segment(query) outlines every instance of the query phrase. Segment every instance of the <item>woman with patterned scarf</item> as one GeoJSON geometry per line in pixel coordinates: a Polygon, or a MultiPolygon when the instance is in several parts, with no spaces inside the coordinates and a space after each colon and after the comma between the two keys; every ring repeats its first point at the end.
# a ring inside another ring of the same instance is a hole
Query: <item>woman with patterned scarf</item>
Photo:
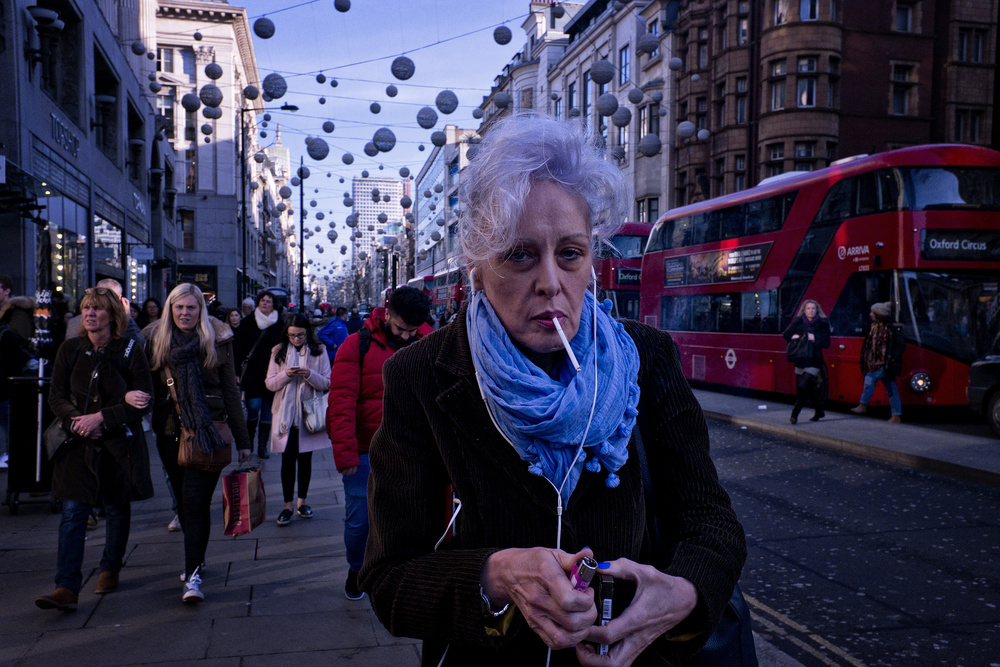
{"type": "Polygon", "coordinates": [[[197,602],[205,599],[201,588],[211,524],[211,501],[221,473],[181,466],[178,462],[179,439],[182,425],[195,431],[195,446],[206,452],[231,446],[212,422],[226,422],[238,448],[240,463],[250,460],[251,448],[235,376],[231,328],[208,314],[202,292],[194,285],[184,282],[172,290],[165,305],[166,314],[143,331],[148,341],[147,351],[154,380],[153,428],[157,441],[157,448],[178,502],[178,515],[184,535],[185,565],[183,602],[197,602]],[[176,406],[167,382],[172,377],[177,399],[176,406]]]}
{"type": "Polygon", "coordinates": [[[902,406],[898,388],[895,378],[901,373],[902,355],[905,348],[905,342],[900,325],[892,323],[891,302],[880,302],[872,305],[870,311],[871,327],[863,343],[860,358],[861,369],[864,376],[864,386],[859,405],[850,410],[856,414],[865,414],[878,382],[882,382],[890,402],[890,423],[901,423],[902,406]]]}
{"type": "Polygon", "coordinates": [[[673,340],[665,333],[633,321],[615,322],[589,290],[594,243],[609,239],[627,215],[631,200],[626,181],[577,125],[535,115],[520,115],[493,125],[462,178],[469,207],[463,213],[460,232],[472,289],[471,299],[451,324],[393,355],[384,366],[383,420],[370,448],[371,475],[368,488],[370,530],[360,582],[391,634],[424,638],[423,665],[539,665],[589,664],[670,664],[698,649],[712,632],[739,576],[745,556],[744,534],[710,460],[706,421],[681,372],[673,340]],[[568,579],[576,561],[585,557],[598,559],[598,575],[615,576],[616,604],[624,609],[606,626],[593,625],[598,613],[593,592],[576,590],[568,579]],[[657,514],[666,558],[656,564],[643,545],[646,524],[641,465],[659,488],[657,514]],[[444,505],[452,506],[451,488],[461,505],[447,531],[444,505]],[[635,451],[640,423],[646,461],[635,451]],[[612,663],[596,649],[609,644],[612,663]]]}

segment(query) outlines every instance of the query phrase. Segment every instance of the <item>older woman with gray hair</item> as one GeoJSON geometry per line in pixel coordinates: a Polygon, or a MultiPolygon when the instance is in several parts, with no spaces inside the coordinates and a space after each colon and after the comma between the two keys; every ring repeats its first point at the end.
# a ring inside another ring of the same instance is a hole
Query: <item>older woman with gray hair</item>
{"type": "Polygon", "coordinates": [[[589,291],[594,244],[611,237],[632,206],[625,178],[577,125],[535,115],[521,115],[492,126],[463,177],[467,206],[459,229],[472,289],[471,299],[452,324],[396,354],[385,364],[383,421],[370,447],[370,534],[360,581],[380,619],[393,634],[423,638],[423,665],[583,664],[588,665],[675,664],[706,641],[729,599],[746,555],[744,534],[709,457],[707,426],[682,374],[670,335],[632,321],[616,322],[589,291]],[[614,576],[616,618],[600,627],[594,594],[569,579],[577,563],[599,559],[597,574],[614,576]],[[644,543],[646,525],[643,474],[655,481],[660,559],[644,543]],[[450,525],[443,508],[452,503],[451,489],[456,499],[450,525]],[[645,458],[636,450],[641,423],[645,458]]]}

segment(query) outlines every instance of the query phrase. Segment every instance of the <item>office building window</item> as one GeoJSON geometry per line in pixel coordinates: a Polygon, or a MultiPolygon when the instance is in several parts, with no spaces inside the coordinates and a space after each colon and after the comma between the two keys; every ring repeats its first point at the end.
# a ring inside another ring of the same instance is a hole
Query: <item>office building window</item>
{"type": "Polygon", "coordinates": [[[734,169],[738,172],[742,172],[746,170],[746,158],[745,154],[737,154],[734,158],[734,169]]]}
{"type": "Polygon", "coordinates": [[[746,188],[746,175],[739,173],[734,175],[734,191],[740,191],[746,188]]]}
{"type": "Polygon", "coordinates": [[[783,166],[780,162],[776,164],[768,164],[766,171],[767,177],[777,176],[783,173],[783,166]]]}
{"type": "Polygon", "coordinates": [[[157,71],[173,73],[174,71],[174,50],[171,48],[157,48],[157,56],[156,67],[157,71]]]}
{"type": "Polygon", "coordinates": [[[182,247],[186,250],[195,250],[195,236],[194,211],[189,209],[180,209],[178,212],[180,219],[182,234],[182,247]]]}
{"type": "Polygon", "coordinates": [[[799,77],[797,81],[797,106],[802,108],[815,107],[816,79],[811,77],[799,77]]]}
{"type": "Polygon", "coordinates": [[[744,94],[736,97],[735,101],[736,117],[736,123],[741,125],[747,123],[747,98],[744,94]]]}
{"type": "Polygon", "coordinates": [[[717,27],[715,50],[717,53],[724,50],[728,47],[727,38],[727,27],[725,23],[723,23],[717,27]]]}
{"type": "Polygon", "coordinates": [[[818,19],[818,0],[800,0],[800,21],[813,21],[818,19]]]}
{"type": "Polygon", "coordinates": [[[789,6],[790,0],[774,0],[774,26],[781,25],[787,22],[789,17],[789,6]]]}
{"type": "Polygon", "coordinates": [[[962,143],[979,143],[981,140],[981,128],[983,115],[981,111],[963,110],[957,110],[955,116],[954,141],[962,143]]]}
{"type": "Polygon", "coordinates": [[[768,146],[768,152],[770,160],[784,160],[784,145],[780,143],[776,144],[772,144],[768,146]]]}
{"type": "Polygon", "coordinates": [[[648,133],[659,136],[660,126],[660,105],[657,103],[652,103],[648,105],[649,113],[648,133]]]}
{"type": "Polygon", "coordinates": [[[957,60],[961,62],[978,63],[983,63],[983,53],[986,34],[984,30],[968,29],[959,29],[958,33],[957,52],[957,60]]]}
{"type": "Polygon", "coordinates": [[[785,105],[785,98],[786,90],[785,81],[782,79],[771,82],[771,110],[775,111],[784,109],[785,105]]]}
{"type": "Polygon", "coordinates": [[[800,73],[815,73],[817,70],[817,64],[818,58],[815,56],[806,56],[798,58],[797,65],[797,71],[800,73]]]}
{"type": "Polygon", "coordinates": [[[618,128],[617,144],[623,148],[625,157],[627,160],[629,148],[629,137],[628,126],[618,128]]]}
{"type": "MultiPolygon", "coordinates": [[[[658,20],[652,20],[647,26],[647,33],[653,35],[658,35],[659,28],[659,24],[658,20]]],[[[655,58],[658,54],[658,48],[652,51],[649,55],[649,59],[655,58]]]]}
{"type": "Polygon", "coordinates": [[[726,86],[724,81],[716,86],[715,105],[715,127],[720,128],[726,126],[726,86]]]}
{"type": "Polygon", "coordinates": [[[197,188],[197,148],[185,150],[186,172],[185,185],[186,193],[192,194],[196,192],[197,188]]]}
{"type": "Polygon", "coordinates": [[[696,116],[695,125],[698,130],[707,129],[707,98],[703,97],[698,97],[696,100],[696,116]]]}
{"type": "Polygon", "coordinates": [[[567,109],[571,110],[576,108],[576,82],[570,82],[567,87],[567,109]]]}
{"type": "Polygon", "coordinates": [[[589,125],[591,109],[590,96],[590,87],[591,77],[589,69],[585,74],[584,72],[581,87],[581,109],[585,124],[589,125]]]}
{"type": "Polygon", "coordinates": [[[784,76],[786,73],[786,60],[776,60],[771,63],[771,76],[784,76]]]}
{"type": "Polygon", "coordinates": [[[168,141],[173,142],[175,135],[175,119],[176,97],[176,89],[173,87],[165,87],[160,95],[157,96],[156,105],[158,114],[163,116],[166,121],[164,129],[164,135],[168,141]]]}
{"type": "Polygon", "coordinates": [[[915,8],[912,4],[901,2],[897,2],[895,14],[895,31],[907,33],[914,31],[914,14],[915,8]]]}
{"type": "Polygon", "coordinates": [[[813,166],[812,163],[804,163],[797,162],[795,165],[794,170],[800,172],[808,172],[813,170],[813,166]]]}
{"type": "Polygon", "coordinates": [[[553,105],[553,115],[557,118],[562,118],[562,99],[555,99],[553,105]]]}
{"type": "Polygon", "coordinates": [[[795,158],[812,158],[814,155],[814,146],[813,142],[795,142],[795,158]]]}
{"type": "Polygon", "coordinates": [[[916,91],[915,80],[915,66],[906,64],[894,64],[892,68],[891,98],[891,114],[896,115],[912,115],[915,110],[914,96],[916,91]]]}
{"type": "Polygon", "coordinates": [[[637,135],[640,140],[647,132],[649,106],[639,107],[637,117],[637,135]]]}
{"type": "Polygon", "coordinates": [[[749,18],[745,17],[741,17],[738,21],[738,46],[746,46],[749,42],[749,18]]]}
{"type": "Polygon", "coordinates": [[[629,46],[627,45],[620,49],[618,61],[619,76],[618,78],[620,86],[624,86],[629,81],[630,73],[629,71],[630,67],[630,55],[629,46]]]}

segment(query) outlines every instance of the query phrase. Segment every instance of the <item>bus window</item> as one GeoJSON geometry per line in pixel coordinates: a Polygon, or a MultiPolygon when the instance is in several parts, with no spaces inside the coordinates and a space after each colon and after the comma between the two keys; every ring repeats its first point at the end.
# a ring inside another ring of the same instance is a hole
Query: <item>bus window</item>
{"type": "Polygon", "coordinates": [[[814,224],[821,225],[838,225],[850,216],[852,191],[854,178],[847,178],[838,182],[830,189],[817,213],[814,224]]]}
{"type": "Polygon", "coordinates": [[[741,307],[742,333],[778,333],[777,302],[777,294],[775,290],[765,291],[747,292],[742,294],[741,307]]]}
{"type": "Polygon", "coordinates": [[[751,233],[745,231],[746,215],[746,210],[744,205],[739,205],[725,208],[720,211],[720,235],[722,240],[741,237],[746,233],[751,233]]]}
{"type": "Polygon", "coordinates": [[[848,279],[829,317],[833,335],[846,336],[864,336],[870,322],[869,311],[874,303],[890,300],[891,271],[853,273],[848,279]]]}
{"type": "Polygon", "coordinates": [[[641,236],[629,235],[614,235],[611,240],[614,251],[607,256],[623,259],[636,259],[642,257],[646,238],[641,236]]]}
{"type": "Polygon", "coordinates": [[[906,170],[909,205],[910,210],[969,208],[996,210],[1000,209],[1000,171],[993,169],[949,168],[923,168],[906,170]]]}
{"type": "Polygon", "coordinates": [[[713,295],[713,301],[712,305],[715,317],[715,326],[712,330],[719,332],[732,333],[741,333],[741,301],[742,293],[719,294],[713,295]]]}

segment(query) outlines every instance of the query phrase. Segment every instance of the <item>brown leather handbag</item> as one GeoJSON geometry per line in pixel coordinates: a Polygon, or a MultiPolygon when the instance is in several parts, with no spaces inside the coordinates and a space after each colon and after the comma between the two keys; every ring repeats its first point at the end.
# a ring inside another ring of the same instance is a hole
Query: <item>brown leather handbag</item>
{"type": "Polygon", "coordinates": [[[227,446],[211,452],[203,452],[197,447],[195,439],[195,431],[184,426],[181,417],[180,408],[174,381],[171,371],[165,365],[166,382],[176,409],[181,430],[179,439],[178,462],[180,466],[199,469],[211,472],[220,472],[232,462],[232,451],[233,435],[226,421],[213,421],[213,426],[218,432],[227,446]]]}

